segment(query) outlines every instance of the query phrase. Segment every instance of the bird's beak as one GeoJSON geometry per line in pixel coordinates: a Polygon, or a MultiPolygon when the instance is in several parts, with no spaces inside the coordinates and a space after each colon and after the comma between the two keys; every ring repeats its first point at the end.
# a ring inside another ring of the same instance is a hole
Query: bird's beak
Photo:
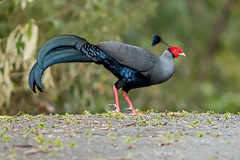
{"type": "Polygon", "coordinates": [[[182,56],[186,57],[185,53],[181,52],[183,53],[179,53],[180,56],[182,56]]]}

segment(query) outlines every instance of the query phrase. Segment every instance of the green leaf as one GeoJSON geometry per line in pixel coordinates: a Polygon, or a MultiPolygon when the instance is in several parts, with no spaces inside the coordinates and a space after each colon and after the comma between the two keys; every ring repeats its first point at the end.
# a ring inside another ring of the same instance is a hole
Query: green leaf
{"type": "Polygon", "coordinates": [[[54,141],[54,145],[57,147],[62,147],[63,144],[62,143],[60,140],[55,139],[54,141]]]}
{"type": "Polygon", "coordinates": [[[16,43],[17,51],[18,54],[22,54],[21,53],[23,49],[24,51],[25,45],[24,41],[23,43],[22,40],[23,35],[22,34],[19,38],[18,42],[16,43]]]}

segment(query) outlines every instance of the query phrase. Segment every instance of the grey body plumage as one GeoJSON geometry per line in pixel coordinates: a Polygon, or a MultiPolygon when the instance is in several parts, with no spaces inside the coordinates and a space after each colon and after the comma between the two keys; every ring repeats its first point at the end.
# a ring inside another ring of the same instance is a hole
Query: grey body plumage
{"type": "Polygon", "coordinates": [[[170,52],[169,50],[165,50],[163,54],[159,57],[159,62],[158,60],[151,71],[149,71],[148,75],[149,75],[151,82],[150,80],[151,85],[155,84],[159,84],[164,82],[171,78],[173,76],[174,72],[174,61],[173,57],[170,52]]]}
{"type": "Polygon", "coordinates": [[[115,58],[118,62],[122,64],[138,71],[142,74],[150,79],[150,85],[163,83],[164,82],[170,78],[171,78],[174,73],[174,62],[173,57],[170,52],[169,50],[165,50],[163,54],[159,57],[153,53],[144,49],[139,47],[121,43],[113,41],[107,41],[105,42],[101,42],[97,45],[108,54],[115,58]]]}

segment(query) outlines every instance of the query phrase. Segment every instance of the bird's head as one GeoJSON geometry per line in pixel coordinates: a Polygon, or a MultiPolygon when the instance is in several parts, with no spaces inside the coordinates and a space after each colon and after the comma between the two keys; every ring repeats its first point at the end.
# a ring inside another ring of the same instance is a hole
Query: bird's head
{"type": "Polygon", "coordinates": [[[182,56],[186,57],[187,56],[183,53],[181,48],[174,46],[170,47],[168,49],[175,59],[176,58],[180,55],[181,56],[182,56]]]}

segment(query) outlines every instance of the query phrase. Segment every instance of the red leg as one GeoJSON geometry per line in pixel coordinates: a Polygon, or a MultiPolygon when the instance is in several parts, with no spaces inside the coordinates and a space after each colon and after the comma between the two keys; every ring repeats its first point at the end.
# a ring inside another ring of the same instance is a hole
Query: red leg
{"type": "Polygon", "coordinates": [[[132,115],[138,116],[139,115],[134,108],[126,92],[124,91],[122,91],[123,95],[125,98],[129,106],[132,111],[132,115]]]}
{"type": "Polygon", "coordinates": [[[115,86],[114,84],[113,87],[114,95],[115,99],[116,109],[115,111],[118,113],[120,113],[120,109],[118,97],[118,92],[116,87],[115,86]]]}

